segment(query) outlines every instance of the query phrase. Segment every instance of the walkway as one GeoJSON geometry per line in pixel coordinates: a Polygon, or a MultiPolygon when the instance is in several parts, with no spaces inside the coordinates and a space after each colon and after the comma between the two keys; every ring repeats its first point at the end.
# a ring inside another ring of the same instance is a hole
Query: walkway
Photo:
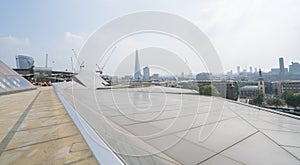
{"type": "Polygon", "coordinates": [[[0,97],[0,164],[98,164],[82,137],[65,110],[55,93],[52,87],[43,87],[36,90],[1,96],[0,97]]]}

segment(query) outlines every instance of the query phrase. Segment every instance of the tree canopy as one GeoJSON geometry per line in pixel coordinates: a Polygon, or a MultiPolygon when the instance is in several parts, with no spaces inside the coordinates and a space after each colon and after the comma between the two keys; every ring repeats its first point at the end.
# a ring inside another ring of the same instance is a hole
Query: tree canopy
{"type": "Polygon", "coordinates": [[[276,107],[285,105],[284,101],[278,98],[272,98],[267,100],[267,104],[272,106],[276,106],[276,107]]]}
{"type": "Polygon", "coordinates": [[[293,93],[291,92],[287,92],[286,94],[285,92],[283,96],[288,106],[292,106],[292,107],[296,108],[300,106],[300,95],[298,94],[293,93]]]}
{"type": "Polygon", "coordinates": [[[199,91],[200,95],[215,96],[219,96],[220,94],[216,87],[213,85],[203,85],[205,86],[201,86],[199,89],[199,91]]]}
{"type": "Polygon", "coordinates": [[[251,103],[255,105],[261,106],[262,104],[263,106],[264,98],[264,97],[262,93],[259,93],[252,101],[251,103]]]}

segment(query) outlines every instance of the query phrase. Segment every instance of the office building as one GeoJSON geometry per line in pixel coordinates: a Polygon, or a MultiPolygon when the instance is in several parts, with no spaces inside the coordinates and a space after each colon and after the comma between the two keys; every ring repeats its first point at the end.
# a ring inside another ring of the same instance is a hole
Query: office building
{"type": "Polygon", "coordinates": [[[157,74],[153,74],[151,78],[151,79],[156,80],[160,79],[159,78],[159,74],[155,73],[157,74]]]}
{"type": "Polygon", "coordinates": [[[16,57],[16,61],[17,69],[30,69],[34,67],[34,62],[33,58],[28,56],[22,55],[17,55],[16,57]]]}
{"type": "Polygon", "coordinates": [[[148,66],[147,66],[143,68],[143,74],[144,72],[143,79],[143,80],[147,80],[146,81],[150,79],[150,70],[148,66]]]}
{"type": "Polygon", "coordinates": [[[258,85],[258,89],[260,93],[262,93],[265,97],[265,89],[264,78],[262,76],[262,72],[260,68],[259,70],[258,85]]]}
{"type": "Polygon", "coordinates": [[[279,74],[281,81],[284,77],[285,72],[284,69],[284,61],[283,57],[280,57],[279,60],[279,74]]]}
{"type": "Polygon", "coordinates": [[[135,80],[139,80],[143,77],[142,76],[140,69],[140,65],[138,53],[138,50],[136,50],[135,64],[134,73],[134,80],[137,81],[135,80]]]}
{"type": "Polygon", "coordinates": [[[237,73],[239,76],[240,72],[240,66],[237,66],[237,73]]]}
{"type": "Polygon", "coordinates": [[[278,95],[281,96],[283,96],[281,95],[285,92],[294,92],[299,93],[300,91],[300,80],[288,80],[290,81],[285,80],[287,81],[282,81],[279,83],[278,84],[278,95]]]}
{"type": "Polygon", "coordinates": [[[300,75],[300,64],[297,62],[292,62],[291,66],[290,64],[289,67],[289,73],[292,74],[296,75],[300,75]]]}

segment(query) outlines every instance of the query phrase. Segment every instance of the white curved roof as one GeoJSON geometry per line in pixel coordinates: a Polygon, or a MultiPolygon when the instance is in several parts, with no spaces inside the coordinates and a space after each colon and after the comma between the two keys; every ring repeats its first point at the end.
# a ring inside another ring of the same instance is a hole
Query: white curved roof
{"type": "Polygon", "coordinates": [[[300,120],[290,117],[258,109],[254,107],[239,104],[219,98],[195,95],[183,94],[176,94],[139,91],[135,89],[129,88],[96,91],[89,88],[85,88],[75,83],[72,89],[70,84],[58,85],[57,89],[68,102],[75,107],[80,116],[88,123],[106,144],[124,163],[131,164],[300,164],[300,120]]]}

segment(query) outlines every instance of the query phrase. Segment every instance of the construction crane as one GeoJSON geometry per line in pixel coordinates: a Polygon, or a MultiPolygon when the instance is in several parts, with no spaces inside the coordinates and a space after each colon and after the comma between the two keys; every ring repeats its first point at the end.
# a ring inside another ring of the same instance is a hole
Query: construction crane
{"type": "Polygon", "coordinates": [[[76,53],[74,49],[72,49],[74,55],[78,64],[80,64],[80,72],[85,66],[85,61],[82,61],[81,64],[76,53]]]}
{"type": "Polygon", "coordinates": [[[74,67],[72,55],[71,57],[71,71],[74,72],[74,67]]]}
{"type": "Polygon", "coordinates": [[[101,76],[103,72],[103,68],[99,68],[101,67],[97,64],[96,65],[98,69],[96,72],[97,74],[98,72],[101,76]]]}
{"type": "Polygon", "coordinates": [[[96,65],[98,69],[96,72],[101,74],[99,75],[102,75],[103,71],[103,70],[111,56],[117,47],[116,46],[111,50],[110,54],[104,63],[102,67],[100,67],[97,63],[96,65]]]}

